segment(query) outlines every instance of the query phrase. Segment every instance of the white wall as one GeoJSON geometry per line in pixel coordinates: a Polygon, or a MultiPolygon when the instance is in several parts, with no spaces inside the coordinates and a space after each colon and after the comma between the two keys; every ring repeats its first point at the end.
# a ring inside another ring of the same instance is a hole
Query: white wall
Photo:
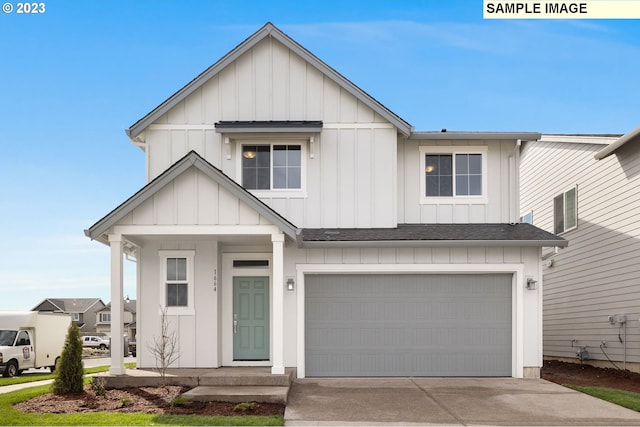
{"type": "Polygon", "coordinates": [[[155,360],[148,349],[160,335],[160,288],[162,284],[160,277],[160,261],[159,250],[195,250],[194,268],[195,280],[194,295],[190,295],[195,304],[195,315],[168,316],[171,330],[176,332],[179,339],[179,360],[171,367],[219,367],[218,346],[218,327],[217,322],[219,306],[219,292],[214,289],[214,279],[218,270],[218,245],[216,241],[200,241],[196,242],[182,241],[167,242],[149,241],[140,250],[138,263],[139,267],[140,284],[138,297],[140,308],[138,314],[137,345],[139,349],[140,368],[156,367],[155,360]]]}
{"type": "Polygon", "coordinates": [[[510,171],[509,158],[514,155],[515,141],[441,140],[414,140],[400,139],[398,145],[398,223],[508,223],[514,221],[513,216],[519,201],[516,194],[517,170],[514,166],[510,171]],[[487,173],[487,203],[476,202],[449,204],[420,204],[421,191],[420,182],[425,179],[423,170],[421,172],[419,151],[420,147],[450,147],[463,146],[488,148],[487,170],[482,172],[487,173]]]}
{"type": "Polygon", "coordinates": [[[396,225],[396,150],[397,130],[372,110],[278,42],[269,38],[260,42],[149,127],[143,134],[147,144],[148,182],[156,177],[188,152],[194,150],[233,179],[238,180],[236,139],[256,136],[215,133],[214,123],[223,120],[322,120],[324,125],[321,134],[295,134],[307,142],[312,135],[315,139],[314,147],[307,155],[307,197],[264,197],[264,201],[298,227],[391,227],[396,225]],[[228,149],[222,142],[227,135],[231,139],[228,149]]]}

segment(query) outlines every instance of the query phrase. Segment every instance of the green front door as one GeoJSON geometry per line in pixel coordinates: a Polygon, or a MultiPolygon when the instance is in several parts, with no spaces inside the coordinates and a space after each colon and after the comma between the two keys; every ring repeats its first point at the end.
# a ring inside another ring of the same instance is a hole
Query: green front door
{"type": "Polygon", "coordinates": [[[234,336],[233,340],[234,360],[269,360],[269,277],[233,277],[233,314],[234,336]]]}

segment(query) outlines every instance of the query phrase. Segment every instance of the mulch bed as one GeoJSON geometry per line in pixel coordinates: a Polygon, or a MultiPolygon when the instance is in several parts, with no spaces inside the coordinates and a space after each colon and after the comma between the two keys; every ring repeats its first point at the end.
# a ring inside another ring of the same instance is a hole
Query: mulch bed
{"type": "Polygon", "coordinates": [[[236,410],[237,403],[217,402],[197,402],[193,401],[177,406],[171,405],[171,401],[189,389],[185,387],[176,386],[156,387],[146,387],[119,389],[107,389],[105,396],[96,396],[90,385],[86,385],[83,392],[75,394],[57,395],[48,393],[15,405],[16,409],[23,412],[42,413],[76,413],[99,412],[103,411],[129,413],[176,414],[209,415],[234,416],[243,415],[284,415],[285,405],[262,403],[256,403],[253,408],[244,411],[236,410]]]}
{"type": "Polygon", "coordinates": [[[541,372],[542,378],[555,383],[580,386],[597,386],[625,390],[640,393],[640,374],[626,370],[621,370],[613,368],[598,368],[586,364],[562,362],[558,361],[546,360],[541,372]]]}

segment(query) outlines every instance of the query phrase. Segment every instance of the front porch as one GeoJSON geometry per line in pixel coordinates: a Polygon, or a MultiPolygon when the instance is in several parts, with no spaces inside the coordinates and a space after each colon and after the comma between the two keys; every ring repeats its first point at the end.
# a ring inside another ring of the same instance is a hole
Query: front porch
{"type": "MultiPolygon", "coordinates": [[[[202,368],[171,368],[167,370],[166,381],[167,385],[177,385],[193,388],[183,395],[191,400],[202,401],[246,402],[275,403],[286,404],[291,384],[295,376],[295,368],[286,368],[284,374],[272,374],[270,367],[223,367],[210,369],[202,368]]],[[[107,388],[149,387],[162,385],[163,381],[159,373],[151,369],[126,369],[124,375],[98,374],[105,379],[107,388]]]]}

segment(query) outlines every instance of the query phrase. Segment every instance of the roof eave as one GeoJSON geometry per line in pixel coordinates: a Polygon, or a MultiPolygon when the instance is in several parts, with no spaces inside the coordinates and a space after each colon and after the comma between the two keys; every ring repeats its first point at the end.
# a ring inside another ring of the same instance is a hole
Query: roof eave
{"type": "Polygon", "coordinates": [[[452,131],[446,131],[444,132],[413,132],[409,137],[410,140],[514,140],[533,141],[541,138],[541,133],[533,132],[474,132],[452,131]]]}
{"type": "Polygon", "coordinates": [[[389,240],[347,241],[298,241],[298,246],[305,248],[353,247],[355,248],[366,247],[559,247],[563,248],[568,246],[568,241],[563,239],[561,240],[389,240]]]}
{"type": "Polygon", "coordinates": [[[617,140],[595,154],[594,157],[597,160],[601,160],[615,153],[615,151],[627,143],[633,140],[640,135],[640,126],[639,126],[621,137],[617,140]]]}
{"type": "Polygon", "coordinates": [[[85,231],[85,235],[93,240],[97,240],[108,245],[108,240],[105,236],[109,229],[135,208],[139,206],[154,194],[190,167],[195,166],[202,172],[221,185],[232,194],[258,212],[294,241],[298,232],[297,228],[261,201],[202,158],[195,151],[191,151],[160,175],[85,231]]]}
{"type": "Polygon", "coordinates": [[[261,28],[175,93],[125,131],[128,137],[133,140],[151,124],[193,92],[209,79],[250,49],[265,37],[271,36],[300,56],[313,66],[390,122],[405,136],[409,136],[413,130],[412,126],[372,97],[296,42],[269,22],[261,28]]]}

